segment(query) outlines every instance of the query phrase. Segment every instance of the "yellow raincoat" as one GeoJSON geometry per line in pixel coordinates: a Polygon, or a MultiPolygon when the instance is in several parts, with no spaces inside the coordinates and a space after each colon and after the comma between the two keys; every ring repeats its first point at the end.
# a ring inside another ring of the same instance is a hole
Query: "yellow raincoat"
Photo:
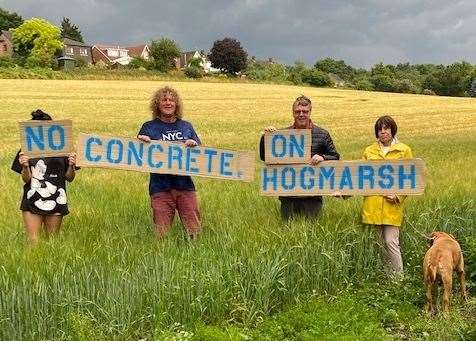
{"type": "MultiPolygon", "coordinates": [[[[381,225],[390,225],[400,227],[403,219],[403,203],[406,196],[402,196],[398,195],[399,203],[393,204],[385,200],[383,196],[365,196],[362,211],[362,221],[364,224],[381,225]]],[[[403,159],[407,159],[413,157],[410,147],[402,143],[398,142],[390,146],[389,150],[386,154],[382,151],[378,142],[376,142],[364,149],[363,158],[367,160],[403,159]]]]}

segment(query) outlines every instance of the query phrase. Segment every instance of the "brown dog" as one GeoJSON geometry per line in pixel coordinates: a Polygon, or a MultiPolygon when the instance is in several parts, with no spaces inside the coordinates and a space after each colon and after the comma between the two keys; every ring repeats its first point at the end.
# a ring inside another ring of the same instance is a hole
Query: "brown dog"
{"type": "Polygon", "coordinates": [[[452,235],[442,232],[433,232],[430,239],[432,245],[426,253],[423,264],[424,279],[426,287],[426,293],[427,303],[426,308],[427,312],[433,312],[432,287],[438,278],[443,284],[444,291],[443,298],[443,312],[446,313],[449,311],[449,306],[452,290],[453,271],[459,272],[460,281],[461,296],[464,301],[467,300],[465,288],[465,277],[463,255],[459,244],[452,235]]]}

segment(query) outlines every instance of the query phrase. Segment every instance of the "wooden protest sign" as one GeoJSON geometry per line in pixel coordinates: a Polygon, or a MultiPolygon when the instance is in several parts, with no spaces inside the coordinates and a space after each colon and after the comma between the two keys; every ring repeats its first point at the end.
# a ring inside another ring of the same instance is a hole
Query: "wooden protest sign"
{"type": "Polygon", "coordinates": [[[69,154],[72,150],[72,120],[29,120],[31,121],[19,122],[20,132],[21,151],[30,157],[42,157],[65,156],[69,154]]]}
{"type": "Polygon", "coordinates": [[[255,156],[253,152],[242,152],[218,149],[210,147],[187,147],[182,143],[162,141],[154,141],[147,143],[134,138],[115,137],[93,134],[86,134],[80,133],[77,145],[77,165],[83,167],[95,167],[128,170],[143,172],[199,176],[249,182],[253,181],[254,173],[255,156]]]}
{"type": "Polygon", "coordinates": [[[265,132],[264,136],[265,152],[265,164],[284,164],[307,163],[311,158],[311,148],[312,138],[310,129],[283,129],[285,130],[280,130],[270,133],[265,132]]]}
{"type": "Polygon", "coordinates": [[[347,195],[388,195],[392,194],[409,195],[416,195],[423,194],[425,183],[426,173],[424,161],[420,159],[398,159],[396,160],[370,160],[348,161],[324,161],[315,166],[303,164],[297,165],[270,165],[262,167],[260,185],[261,195],[270,196],[299,196],[332,195],[338,194],[347,195]]]}

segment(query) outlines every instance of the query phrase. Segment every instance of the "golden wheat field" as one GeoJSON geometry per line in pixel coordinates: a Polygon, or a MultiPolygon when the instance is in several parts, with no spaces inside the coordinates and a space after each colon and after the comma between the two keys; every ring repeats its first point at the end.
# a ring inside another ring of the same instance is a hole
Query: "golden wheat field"
{"type": "MultiPolygon", "coordinates": [[[[368,92],[265,84],[229,83],[73,80],[0,80],[0,287],[0,339],[167,339],[177,325],[193,334],[197,321],[206,325],[231,324],[243,329],[242,334],[252,335],[261,322],[289,307],[316,297],[329,300],[340,292],[368,284],[373,290],[383,283],[378,270],[382,267],[373,233],[362,231],[359,216],[361,198],[356,197],[345,201],[332,198],[326,199],[323,213],[318,222],[297,221],[293,226],[282,227],[276,199],[260,197],[258,191],[258,140],[265,126],[285,127],[292,122],[291,105],[296,96],[304,94],[313,100],[312,121],[329,131],[342,159],[359,159],[364,148],[374,140],[373,124],[381,114],[390,114],[398,124],[398,139],[412,147],[415,156],[425,160],[428,173],[425,195],[409,200],[402,239],[406,276],[405,287],[394,300],[395,315],[375,314],[378,335],[392,336],[394,331],[385,329],[382,315],[403,326],[408,337],[436,336],[440,325],[446,327],[449,339],[470,332],[476,304],[456,311],[450,322],[435,322],[419,315],[424,298],[420,283],[421,261],[426,247],[420,236],[436,229],[450,231],[459,238],[467,252],[468,290],[474,292],[476,277],[476,99],[368,92]],[[18,122],[30,119],[30,112],[40,107],[56,119],[72,119],[74,136],[81,132],[135,137],[143,122],[151,118],[147,103],[153,91],[166,84],[178,89],[184,104],[184,119],[192,122],[204,145],[218,148],[255,151],[257,163],[255,181],[249,184],[196,177],[204,230],[198,242],[192,245],[185,242],[178,221],[164,241],[156,241],[152,232],[146,174],[132,172],[82,168],[68,188],[71,214],[65,220],[61,233],[32,248],[27,247],[18,205],[21,192],[21,178],[9,168],[19,146],[18,122]]],[[[333,335],[354,337],[350,326],[333,335]]]]}

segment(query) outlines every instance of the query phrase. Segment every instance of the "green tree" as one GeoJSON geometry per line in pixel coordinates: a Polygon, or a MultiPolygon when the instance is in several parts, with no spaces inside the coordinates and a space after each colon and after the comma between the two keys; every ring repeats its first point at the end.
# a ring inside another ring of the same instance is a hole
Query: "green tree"
{"type": "Polygon", "coordinates": [[[355,72],[352,66],[347,65],[343,60],[335,60],[331,58],[327,58],[319,60],[315,63],[314,67],[322,71],[322,72],[334,74],[338,76],[344,80],[349,81],[353,76],[355,72]]]}
{"type": "Polygon", "coordinates": [[[452,96],[464,96],[465,92],[469,90],[471,82],[471,75],[473,71],[473,67],[470,63],[464,62],[458,62],[439,69],[431,75],[427,76],[424,82],[424,88],[433,90],[437,95],[452,96]]]}
{"type": "Polygon", "coordinates": [[[14,12],[12,13],[9,12],[0,8],[0,31],[5,30],[13,29],[19,26],[23,23],[23,20],[21,16],[14,12]]]}
{"type": "Polygon", "coordinates": [[[71,23],[69,18],[66,18],[64,16],[61,25],[61,37],[63,38],[67,38],[84,43],[84,41],[81,32],[77,26],[71,23]]]}
{"type": "Polygon", "coordinates": [[[313,86],[320,87],[330,86],[334,85],[328,74],[318,69],[314,68],[315,69],[307,69],[304,73],[303,78],[303,82],[307,83],[313,86]]]}
{"type": "Polygon", "coordinates": [[[247,65],[247,53],[241,45],[241,44],[238,40],[231,38],[225,38],[222,40],[216,40],[211,48],[209,58],[212,66],[225,72],[229,74],[235,74],[246,69],[247,65]]]}
{"type": "Polygon", "coordinates": [[[168,38],[163,37],[159,40],[152,40],[150,46],[150,54],[152,58],[152,64],[153,68],[157,70],[162,72],[166,72],[174,68],[175,62],[175,58],[179,58],[181,53],[179,48],[175,41],[168,38]]]}
{"type": "Polygon", "coordinates": [[[60,51],[64,46],[60,39],[60,29],[43,19],[37,18],[33,18],[26,21],[17,28],[13,30],[13,41],[15,53],[21,57],[26,58],[26,67],[52,67],[55,63],[54,55],[60,51]]]}
{"type": "Polygon", "coordinates": [[[471,83],[469,91],[469,95],[472,97],[476,97],[476,77],[471,83]]]}

